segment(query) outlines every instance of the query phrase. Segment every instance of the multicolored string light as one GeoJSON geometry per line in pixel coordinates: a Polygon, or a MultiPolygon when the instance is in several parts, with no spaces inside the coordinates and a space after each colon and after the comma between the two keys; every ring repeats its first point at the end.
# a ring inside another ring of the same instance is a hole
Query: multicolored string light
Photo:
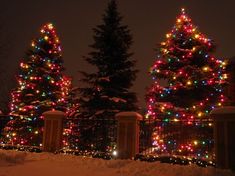
{"type": "Polygon", "coordinates": [[[10,115],[16,116],[16,118],[8,123],[4,131],[6,137],[5,142],[14,145],[18,144],[22,145],[41,146],[42,144],[43,118],[42,113],[46,111],[55,109],[64,111],[64,112],[68,111],[67,103],[67,99],[71,86],[71,79],[63,74],[62,71],[64,70],[60,42],[53,25],[51,23],[44,25],[40,31],[40,37],[32,41],[31,48],[28,52],[26,57],[20,63],[19,75],[17,77],[18,86],[12,93],[12,98],[10,106],[11,110],[10,115]]]}
{"type": "Polygon", "coordinates": [[[159,49],[155,63],[150,69],[151,74],[154,82],[151,87],[147,95],[147,107],[148,111],[146,117],[159,121],[153,134],[153,143],[156,147],[156,150],[163,152],[180,153],[187,151],[186,153],[194,154],[200,157],[204,157],[208,158],[211,149],[203,149],[204,146],[211,146],[212,144],[211,134],[207,137],[208,134],[202,134],[202,137],[197,137],[201,134],[190,135],[191,137],[183,142],[177,139],[174,139],[174,136],[184,135],[182,128],[187,129],[189,128],[186,126],[194,126],[195,129],[201,129],[205,127],[205,131],[211,131],[209,128],[213,125],[209,116],[210,111],[215,108],[223,105],[226,100],[223,90],[224,85],[228,76],[225,70],[227,62],[216,58],[210,54],[213,52],[215,47],[213,41],[207,38],[204,34],[200,33],[197,27],[192,24],[192,20],[187,15],[184,8],[182,9],[180,14],[176,21],[176,23],[170,33],[166,34],[166,41],[161,43],[159,49]],[[174,127],[181,125],[181,132],[176,132],[178,129],[174,127]],[[206,130],[207,126],[209,130],[206,130]]]}

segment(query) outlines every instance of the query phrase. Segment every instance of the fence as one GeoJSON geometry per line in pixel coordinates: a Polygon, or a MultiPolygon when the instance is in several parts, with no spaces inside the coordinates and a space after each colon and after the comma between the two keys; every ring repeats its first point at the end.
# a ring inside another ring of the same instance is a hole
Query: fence
{"type": "Polygon", "coordinates": [[[158,120],[144,119],[146,120],[140,121],[140,153],[144,155],[179,155],[190,156],[202,159],[214,159],[214,155],[213,146],[214,146],[212,121],[211,119],[195,120],[174,120],[170,121],[158,120]]]}
{"type": "Polygon", "coordinates": [[[76,149],[85,151],[96,151],[105,152],[113,150],[116,148],[117,132],[117,123],[115,119],[114,118],[106,119],[90,119],[78,118],[74,119],[70,118],[72,119],[66,119],[65,124],[65,131],[68,130],[68,134],[69,134],[65,142],[69,145],[71,149],[76,149]]]}
{"type": "MultiPolygon", "coordinates": [[[[199,158],[211,159],[214,157],[213,152],[213,144],[214,146],[213,138],[212,121],[211,119],[195,120],[191,120],[190,123],[186,120],[168,121],[145,119],[139,122],[140,128],[140,153],[144,155],[178,155],[193,156],[199,158]]],[[[66,134],[63,143],[73,149],[85,151],[95,151],[106,152],[115,150],[117,138],[117,122],[114,118],[106,119],[67,118],[64,125],[66,134]]],[[[0,116],[0,138],[3,129],[7,122],[13,118],[9,116],[0,116]]]]}
{"type": "Polygon", "coordinates": [[[2,132],[5,126],[8,122],[14,118],[15,117],[2,115],[0,117],[0,137],[2,137],[2,132]]]}

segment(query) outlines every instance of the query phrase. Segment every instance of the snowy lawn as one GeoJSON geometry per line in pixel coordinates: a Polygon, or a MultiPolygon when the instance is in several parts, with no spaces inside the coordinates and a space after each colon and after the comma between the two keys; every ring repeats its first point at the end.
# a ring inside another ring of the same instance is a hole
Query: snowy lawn
{"type": "Polygon", "coordinates": [[[151,163],[143,162],[139,161],[123,160],[106,160],[90,158],[87,158],[76,156],[59,154],[57,155],[49,153],[31,153],[12,151],[4,150],[0,150],[0,176],[235,176],[235,174],[230,171],[216,169],[214,168],[204,168],[193,165],[185,166],[165,164],[157,162],[151,163]]]}

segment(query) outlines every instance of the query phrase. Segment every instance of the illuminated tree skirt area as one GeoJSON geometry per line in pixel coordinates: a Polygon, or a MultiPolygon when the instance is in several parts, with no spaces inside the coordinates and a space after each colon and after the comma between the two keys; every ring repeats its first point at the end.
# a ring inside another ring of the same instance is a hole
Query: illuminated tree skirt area
{"type": "Polygon", "coordinates": [[[152,176],[177,176],[181,175],[188,176],[234,176],[235,174],[230,171],[217,169],[209,167],[205,168],[199,167],[195,165],[184,166],[159,163],[160,162],[151,163],[138,161],[124,160],[106,160],[98,159],[67,155],[58,154],[58,155],[47,153],[31,153],[12,151],[0,150],[0,176],[65,176],[79,176],[77,175],[86,176],[152,176]]]}

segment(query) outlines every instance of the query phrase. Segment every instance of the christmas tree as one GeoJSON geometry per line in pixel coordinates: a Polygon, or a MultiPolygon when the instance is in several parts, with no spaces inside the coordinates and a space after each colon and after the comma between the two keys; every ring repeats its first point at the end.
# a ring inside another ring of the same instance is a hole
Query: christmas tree
{"type": "Polygon", "coordinates": [[[191,20],[186,14],[183,8],[181,13],[177,19],[176,23],[170,33],[166,34],[166,41],[161,43],[157,51],[157,56],[154,65],[151,67],[150,72],[154,82],[151,86],[147,94],[147,106],[148,112],[146,117],[154,121],[155,128],[153,134],[153,144],[157,152],[163,152],[189,155],[191,154],[198,157],[205,157],[207,158],[211,156],[213,142],[212,139],[212,122],[209,116],[210,111],[216,107],[222,106],[226,99],[223,93],[223,88],[226,82],[227,75],[225,69],[226,62],[216,58],[211,54],[215,51],[215,46],[212,40],[208,39],[205,35],[199,32],[198,28],[193,25],[191,20]]]}
{"type": "Polygon", "coordinates": [[[79,128],[78,126],[79,120],[77,115],[80,113],[79,110],[79,105],[78,100],[79,98],[77,97],[78,93],[78,89],[77,87],[73,87],[69,92],[66,99],[68,100],[66,100],[68,103],[68,108],[66,113],[67,117],[65,123],[64,122],[63,140],[63,147],[66,148],[73,149],[77,149],[79,140],[79,128]]]}
{"type": "Polygon", "coordinates": [[[32,41],[30,50],[27,53],[25,58],[20,63],[19,75],[17,77],[17,81],[18,87],[11,93],[12,97],[11,103],[10,105],[11,111],[10,115],[17,117],[8,123],[4,131],[5,138],[4,142],[15,145],[16,144],[25,145],[40,146],[42,142],[42,136],[43,118],[42,113],[49,110],[60,110],[66,112],[67,110],[67,97],[71,84],[71,80],[62,73],[64,69],[59,38],[57,36],[54,26],[51,24],[45,24],[40,31],[40,37],[32,41]]]}
{"type": "Polygon", "coordinates": [[[101,150],[106,150],[108,145],[113,141],[114,134],[112,133],[115,123],[114,118],[115,114],[121,111],[131,111],[137,109],[136,103],[137,101],[136,94],[130,91],[131,88],[136,77],[135,61],[131,58],[132,54],[129,51],[132,40],[128,27],[121,24],[122,17],[120,15],[117,9],[117,5],[115,0],[110,0],[108,6],[103,17],[103,23],[94,28],[94,42],[91,46],[92,50],[86,58],[86,61],[95,68],[93,73],[82,72],[83,77],[82,81],[87,85],[80,89],[81,98],[80,101],[80,111],[82,119],[91,119],[94,121],[81,123],[80,121],[81,126],[85,126],[81,132],[81,144],[86,143],[89,145],[92,144],[93,148],[101,150]]]}

